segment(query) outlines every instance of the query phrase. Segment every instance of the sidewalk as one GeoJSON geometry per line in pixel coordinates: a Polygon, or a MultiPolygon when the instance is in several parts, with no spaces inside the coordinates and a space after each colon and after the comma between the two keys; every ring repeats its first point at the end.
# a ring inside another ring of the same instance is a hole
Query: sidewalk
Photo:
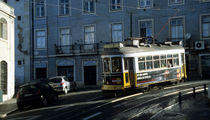
{"type": "Polygon", "coordinates": [[[11,99],[6,101],[2,103],[0,103],[0,119],[6,117],[7,115],[8,114],[17,110],[16,99],[17,98],[13,98],[11,99]]]}
{"type": "Polygon", "coordinates": [[[201,95],[197,95],[195,99],[192,98],[187,100],[184,100],[181,105],[178,104],[174,106],[169,108],[162,112],[154,118],[151,120],[210,120],[210,104],[207,96],[205,95],[199,94],[201,95]]]}

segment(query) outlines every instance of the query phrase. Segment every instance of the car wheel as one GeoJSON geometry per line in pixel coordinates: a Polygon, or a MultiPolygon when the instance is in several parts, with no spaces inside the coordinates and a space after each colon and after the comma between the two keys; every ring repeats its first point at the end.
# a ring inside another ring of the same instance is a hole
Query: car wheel
{"type": "Polygon", "coordinates": [[[68,89],[66,87],[64,90],[65,95],[66,94],[68,93],[68,89]]]}
{"type": "Polygon", "coordinates": [[[47,106],[48,104],[46,97],[45,99],[44,97],[42,102],[43,106],[47,106]]]}

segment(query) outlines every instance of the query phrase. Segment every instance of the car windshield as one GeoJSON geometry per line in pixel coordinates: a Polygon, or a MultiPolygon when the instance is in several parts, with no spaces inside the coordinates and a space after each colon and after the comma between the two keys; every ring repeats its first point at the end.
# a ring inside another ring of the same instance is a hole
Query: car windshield
{"type": "Polygon", "coordinates": [[[34,85],[27,85],[29,86],[24,86],[20,88],[20,94],[22,94],[35,93],[37,91],[37,87],[34,85]]]}
{"type": "Polygon", "coordinates": [[[52,82],[55,83],[59,83],[63,80],[60,78],[54,78],[49,80],[52,82]]]}

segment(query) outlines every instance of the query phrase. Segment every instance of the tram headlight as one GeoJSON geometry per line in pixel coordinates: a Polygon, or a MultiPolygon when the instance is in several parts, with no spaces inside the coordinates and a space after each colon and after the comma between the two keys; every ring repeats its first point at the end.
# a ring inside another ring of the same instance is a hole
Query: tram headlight
{"type": "Polygon", "coordinates": [[[109,82],[107,80],[106,84],[109,85],[109,82]]]}

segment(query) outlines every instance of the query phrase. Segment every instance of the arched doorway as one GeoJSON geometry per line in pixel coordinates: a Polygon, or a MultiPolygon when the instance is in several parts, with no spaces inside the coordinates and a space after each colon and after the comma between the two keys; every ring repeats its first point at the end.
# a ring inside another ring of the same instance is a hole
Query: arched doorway
{"type": "Polygon", "coordinates": [[[7,94],[7,62],[5,61],[1,61],[0,66],[0,88],[3,92],[3,94],[7,94]]]}

